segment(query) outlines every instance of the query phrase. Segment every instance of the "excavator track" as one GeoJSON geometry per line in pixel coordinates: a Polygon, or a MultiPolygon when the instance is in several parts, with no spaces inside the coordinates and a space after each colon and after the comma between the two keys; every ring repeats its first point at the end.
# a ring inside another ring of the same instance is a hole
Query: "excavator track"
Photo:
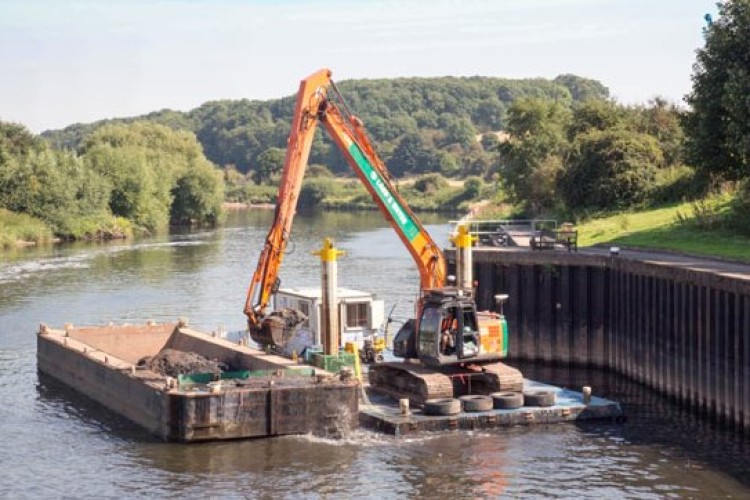
{"type": "Polygon", "coordinates": [[[523,388],[523,375],[519,370],[499,362],[479,365],[450,365],[442,367],[431,367],[405,362],[389,362],[369,366],[369,382],[372,390],[395,398],[408,398],[413,406],[422,406],[426,400],[440,398],[453,398],[468,394],[490,394],[494,392],[520,392],[523,388]]]}
{"type": "Polygon", "coordinates": [[[453,383],[450,377],[433,369],[425,367],[421,365],[404,362],[389,362],[370,365],[368,374],[370,386],[375,391],[398,399],[407,397],[413,405],[422,406],[427,399],[444,398],[453,398],[453,383]]]}

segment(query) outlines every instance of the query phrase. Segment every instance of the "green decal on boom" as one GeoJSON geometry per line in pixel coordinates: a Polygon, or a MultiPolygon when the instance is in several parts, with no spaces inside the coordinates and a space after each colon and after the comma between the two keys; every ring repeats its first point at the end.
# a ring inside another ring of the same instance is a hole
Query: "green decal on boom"
{"type": "Polygon", "coordinates": [[[419,233],[419,229],[407,212],[399,203],[397,199],[393,197],[380,173],[373,167],[355,142],[349,147],[349,152],[384,205],[392,217],[409,241],[413,241],[419,233]]]}

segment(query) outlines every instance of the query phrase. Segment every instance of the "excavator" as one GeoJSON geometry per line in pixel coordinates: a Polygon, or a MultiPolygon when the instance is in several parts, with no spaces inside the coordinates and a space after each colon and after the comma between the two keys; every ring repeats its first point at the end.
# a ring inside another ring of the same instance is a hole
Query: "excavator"
{"type": "Polygon", "coordinates": [[[415,318],[407,321],[394,337],[394,355],[404,361],[378,363],[369,367],[369,381],[372,389],[400,398],[408,398],[417,406],[429,399],[457,397],[466,394],[486,394],[499,391],[521,391],[524,379],[519,371],[500,362],[507,354],[507,328],[501,315],[489,311],[478,312],[471,287],[459,287],[449,281],[445,256],[396,189],[383,162],[376,153],[360,119],[352,114],[331,77],[330,69],[321,69],[300,82],[273,221],[249,286],[244,311],[248,319],[248,331],[253,340],[264,347],[279,348],[291,337],[297,323],[306,319],[296,311],[269,311],[270,302],[280,285],[278,274],[289,238],[313,138],[318,124],[322,124],[413,258],[420,274],[420,294],[415,307],[415,318]]]}

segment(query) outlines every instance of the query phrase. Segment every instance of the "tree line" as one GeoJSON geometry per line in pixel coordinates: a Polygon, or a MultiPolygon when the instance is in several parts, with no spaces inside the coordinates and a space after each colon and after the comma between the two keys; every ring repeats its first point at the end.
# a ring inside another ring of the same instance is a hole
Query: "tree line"
{"type": "MultiPolygon", "coordinates": [[[[515,99],[523,97],[547,98],[566,103],[608,97],[608,89],[596,81],[572,75],[562,75],[552,80],[539,78],[518,80],[482,77],[460,78],[403,78],[383,80],[355,80],[340,82],[338,86],[348,105],[362,120],[392,174],[397,177],[436,172],[450,177],[488,174],[494,157],[476,139],[481,133],[502,130],[505,125],[507,109],[515,99]]],[[[134,118],[163,124],[171,128],[192,131],[201,143],[207,158],[220,167],[237,172],[257,184],[268,184],[281,167],[292,117],[295,95],[264,101],[246,100],[209,102],[187,113],[165,110],[134,118]]],[[[315,136],[309,163],[323,166],[335,174],[350,172],[347,164],[333,143],[320,130],[315,136]]],[[[61,130],[45,132],[43,136],[57,148],[78,150],[91,132],[106,122],[85,125],[77,124],[61,130]]]]}
{"type": "Polygon", "coordinates": [[[112,238],[126,235],[135,230],[151,232],[172,224],[214,224],[221,218],[224,183],[220,172],[205,158],[200,145],[193,134],[153,123],[109,124],[100,127],[87,135],[77,151],[53,148],[45,141],[18,124],[0,122],[0,208],[16,213],[29,215],[48,223],[57,235],[64,238],[112,238]]]}

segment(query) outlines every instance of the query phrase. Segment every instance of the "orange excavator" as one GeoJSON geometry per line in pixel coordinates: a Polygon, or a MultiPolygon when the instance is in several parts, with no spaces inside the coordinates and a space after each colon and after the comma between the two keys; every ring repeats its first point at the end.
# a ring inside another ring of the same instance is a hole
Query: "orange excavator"
{"type": "Polygon", "coordinates": [[[269,311],[270,299],[279,287],[278,273],[289,238],[313,138],[318,124],[322,124],[412,256],[420,273],[420,297],[417,302],[415,318],[406,322],[394,338],[394,355],[405,361],[382,363],[370,367],[369,378],[372,388],[420,404],[429,399],[505,391],[521,391],[523,379],[519,371],[499,362],[507,353],[507,327],[503,317],[493,312],[477,312],[472,290],[445,285],[448,281],[446,260],[443,253],[397,191],[384,164],[376,153],[360,119],[352,115],[331,78],[331,70],[322,69],[302,80],[299,89],[280,183],[275,215],[248,290],[245,307],[251,339],[264,346],[281,347],[291,336],[297,323],[306,319],[295,311],[269,311]]]}

